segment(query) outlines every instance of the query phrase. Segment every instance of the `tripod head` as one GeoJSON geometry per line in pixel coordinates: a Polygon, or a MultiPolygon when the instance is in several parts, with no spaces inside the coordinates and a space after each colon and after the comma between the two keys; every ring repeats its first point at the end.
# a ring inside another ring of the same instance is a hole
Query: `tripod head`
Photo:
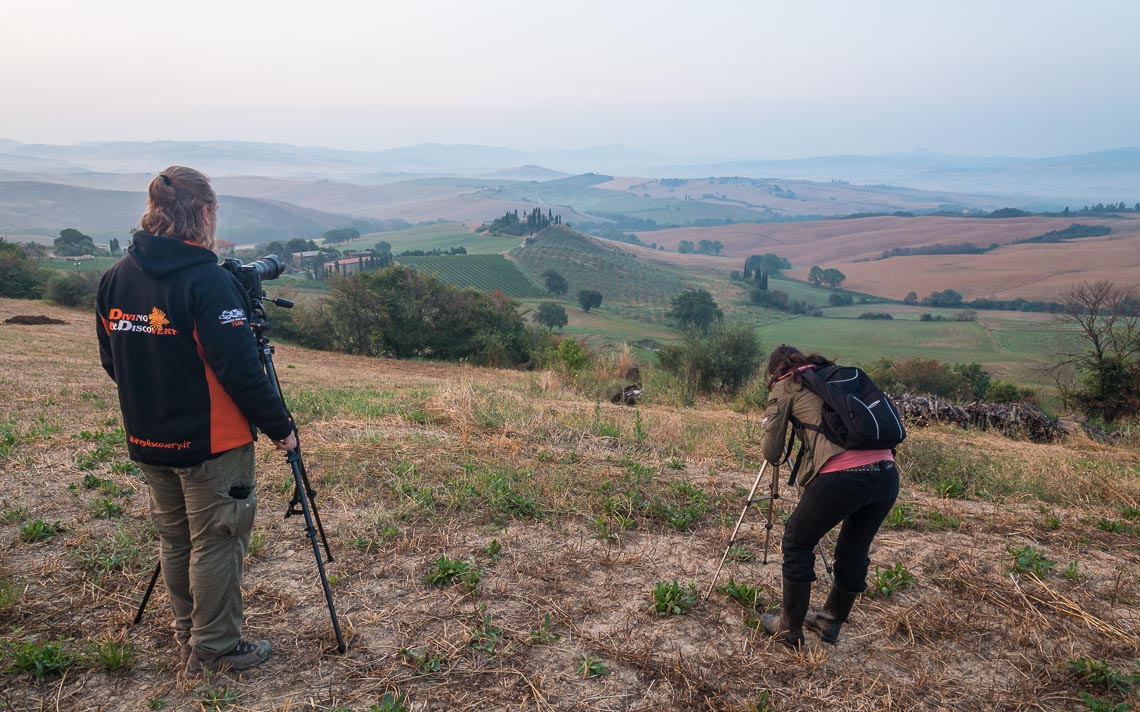
{"type": "Polygon", "coordinates": [[[277,278],[284,272],[284,267],[277,255],[269,254],[245,265],[238,258],[228,258],[219,265],[234,276],[251,300],[252,310],[250,317],[250,327],[261,342],[268,327],[269,320],[264,308],[264,300],[282,308],[293,308],[294,304],[291,300],[280,298],[269,298],[262,287],[263,280],[272,280],[277,278]]]}

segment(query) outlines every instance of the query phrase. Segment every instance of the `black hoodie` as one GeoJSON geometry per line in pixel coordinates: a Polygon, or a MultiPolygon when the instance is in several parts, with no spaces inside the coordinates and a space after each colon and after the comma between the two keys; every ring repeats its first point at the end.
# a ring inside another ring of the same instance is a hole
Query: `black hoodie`
{"type": "Polygon", "coordinates": [[[215,253],[175,238],[154,236],[140,231],[135,233],[126,257],[114,265],[101,279],[97,297],[98,333],[102,365],[117,385],[131,459],[148,464],[183,467],[195,464],[254,440],[254,424],[275,441],[290,435],[294,425],[261,364],[254,335],[249,325],[250,299],[235,277],[218,265],[215,253]]]}

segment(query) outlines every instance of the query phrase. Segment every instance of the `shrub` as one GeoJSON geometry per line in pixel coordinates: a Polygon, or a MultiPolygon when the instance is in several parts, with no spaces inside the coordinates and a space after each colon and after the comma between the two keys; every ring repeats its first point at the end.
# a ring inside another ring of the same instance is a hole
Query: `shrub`
{"type": "Polygon", "coordinates": [[[61,306],[74,307],[93,307],[98,286],[98,277],[93,274],[85,274],[70,272],[53,275],[47,282],[44,290],[46,299],[61,306]]]}
{"type": "Polygon", "coordinates": [[[42,296],[46,275],[38,265],[26,255],[25,251],[20,246],[0,238],[0,296],[23,299],[38,299],[42,296]]]}
{"type": "Polygon", "coordinates": [[[763,360],[760,341],[752,327],[746,323],[716,324],[705,333],[695,329],[688,331],[681,346],[667,346],[659,354],[660,365],[696,387],[699,393],[709,393],[719,390],[733,396],[754,377],[763,360]]]}
{"type": "Polygon", "coordinates": [[[590,355],[578,340],[571,338],[564,338],[558,344],[555,354],[554,360],[559,366],[572,373],[580,371],[590,362],[590,355]]]}

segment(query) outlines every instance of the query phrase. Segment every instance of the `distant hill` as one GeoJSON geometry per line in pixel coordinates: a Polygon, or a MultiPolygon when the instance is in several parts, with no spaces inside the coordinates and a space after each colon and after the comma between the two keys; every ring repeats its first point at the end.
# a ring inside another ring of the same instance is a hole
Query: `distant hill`
{"type": "Polygon", "coordinates": [[[536,165],[525,165],[493,171],[475,176],[481,178],[526,181],[548,181],[568,177],[566,173],[549,169],[536,165]]]}
{"type": "Polygon", "coordinates": [[[695,164],[658,165],[655,175],[697,176],[720,175],[824,181],[839,179],[858,184],[903,186],[920,189],[1031,196],[1056,203],[1077,202],[1097,203],[1140,200],[1140,148],[1129,147],[1091,153],[1042,158],[972,157],[945,155],[921,151],[870,156],[845,155],[789,160],[748,160],[695,164]]]}
{"type": "MultiPolygon", "coordinates": [[[[136,227],[146,205],[145,192],[100,190],[55,184],[30,182],[0,182],[0,230],[12,232],[56,232],[70,226],[99,239],[125,236],[131,227],[136,227]]],[[[260,242],[297,237],[313,238],[330,228],[350,223],[354,219],[350,216],[307,209],[283,202],[221,195],[218,235],[237,243],[260,242]]]]}
{"type": "Polygon", "coordinates": [[[603,294],[603,307],[607,304],[667,306],[670,298],[683,290],[684,286],[680,278],[673,272],[653,265],[614,244],[584,235],[564,226],[554,226],[536,235],[510,253],[511,258],[523,267],[534,280],[542,284],[542,274],[548,270],[554,270],[564,277],[570,286],[566,298],[574,300],[578,291],[586,289],[596,290],[603,294]]]}
{"type": "Polygon", "coordinates": [[[170,164],[191,165],[215,177],[241,175],[299,178],[331,178],[376,185],[418,176],[456,175],[518,180],[548,180],[546,171],[575,175],[591,172],[613,175],[696,179],[711,176],[730,176],[823,182],[838,180],[855,185],[908,187],[924,190],[1002,196],[1020,202],[1044,201],[1050,209],[1068,204],[1140,200],[1140,148],[1119,148],[1094,153],[1035,158],[953,156],[922,151],[876,155],[840,155],[788,160],[749,158],[727,160],[667,155],[618,145],[554,151],[522,151],[508,148],[463,144],[422,144],[377,151],[340,150],[311,146],[232,141],[89,142],[67,146],[28,144],[0,139],[0,170],[70,172],[153,173],[170,164]]]}

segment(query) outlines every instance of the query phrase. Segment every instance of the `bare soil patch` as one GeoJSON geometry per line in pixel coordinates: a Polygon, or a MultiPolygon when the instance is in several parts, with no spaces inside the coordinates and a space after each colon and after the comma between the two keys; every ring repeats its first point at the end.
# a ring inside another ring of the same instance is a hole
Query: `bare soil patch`
{"type": "Polygon", "coordinates": [[[4,324],[31,325],[65,324],[68,322],[42,315],[32,316],[34,315],[17,315],[5,319],[4,324]]]}

